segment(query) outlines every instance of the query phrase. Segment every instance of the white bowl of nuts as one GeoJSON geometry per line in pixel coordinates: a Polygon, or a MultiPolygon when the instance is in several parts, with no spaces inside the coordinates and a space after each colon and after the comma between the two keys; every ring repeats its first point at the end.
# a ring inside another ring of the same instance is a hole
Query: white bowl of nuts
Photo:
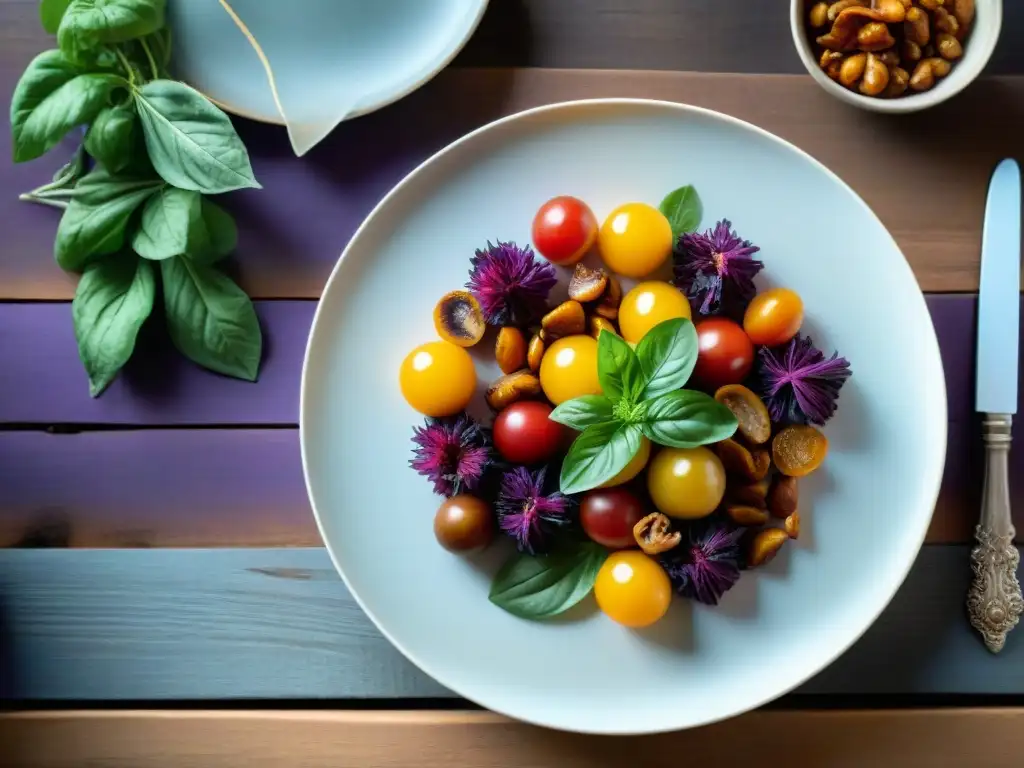
{"type": "Polygon", "coordinates": [[[990,59],[1002,26],[1002,0],[794,0],[791,4],[791,28],[795,46],[808,72],[826,90],[851,105],[879,112],[904,113],[925,109],[949,99],[976,79],[990,59]]]}

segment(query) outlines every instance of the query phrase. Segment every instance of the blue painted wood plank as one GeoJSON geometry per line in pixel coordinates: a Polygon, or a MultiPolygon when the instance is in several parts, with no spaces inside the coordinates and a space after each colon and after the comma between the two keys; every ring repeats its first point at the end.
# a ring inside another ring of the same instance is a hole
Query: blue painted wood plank
{"type": "MultiPolygon", "coordinates": [[[[442,697],[451,694],[414,668],[380,635],[349,596],[322,549],[247,549],[239,550],[11,550],[0,552],[0,669],[5,698],[41,700],[197,700],[263,698],[334,699],[442,697]]],[[[881,618],[849,652],[798,692],[820,694],[1024,694],[1024,628],[1011,635],[1004,653],[994,657],[983,648],[968,625],[962,608],[969,575],[967,546],[925,546],[906,584],[881,618]]]]}

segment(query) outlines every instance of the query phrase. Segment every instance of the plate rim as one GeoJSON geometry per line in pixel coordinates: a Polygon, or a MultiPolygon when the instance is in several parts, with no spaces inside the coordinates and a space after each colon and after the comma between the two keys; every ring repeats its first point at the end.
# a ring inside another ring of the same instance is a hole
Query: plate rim
{"type": "Polygon", "coordinates": [[[522,110],[491,121],[461,136],[428,157],[411,170],[378,201],[350,237],[324,285],[310,327],[301,371],[299,401],[299,443],[304,483],[319,535],[334,567],[352,598],[388,642],[423,673],[458,696],[486,709],[521,722],[571,733],[625,736],[654,735],[701,727],[728,720],[755,710],[788,694],[829,667],[852,647],[878,620],[905,582],[924,544],[941,488],[948,442],[948,397],[944,366],[935,327],[918,280],[897,241],[875,212],[853,188],[823,163],[796,145],[752,123],[715,110],[690,104],[658,99],[611,97],[559,101],[522,110]],[[940,444],[935,452],[939,459],[922,479],[926,491],[931,484],[931,492],[926,494],[931,509],[916,537],[917,546],[883,601],[862,628],[828,654],[824,663],[777,692],[726,715],[707,717],[688,723],[652,727],[592,728],[581,725],[554,725],[539,719],[494,708],[446,682],[432,671],[432,665],[426,664],[392,636],[353,589],[326,536],[323,519],[317,507],[310,476],[306,435],[310,418],[307,389],[310,360],[320,325],[324,299],[334,284],[345,258],[370,224],[406,186],[435,163],[481,135],[510,123],[541,115],[599,106],[657,108],[723,121],[736,127],[751,130],[763,138],[794,152],[848,192],[879,225],[903,260],[903,264],[917,288],[913,301],[928,320],[927,346],[929,355],[937,362],[940,375],[935,395],[944,417],[938,421],[940,444]]]}

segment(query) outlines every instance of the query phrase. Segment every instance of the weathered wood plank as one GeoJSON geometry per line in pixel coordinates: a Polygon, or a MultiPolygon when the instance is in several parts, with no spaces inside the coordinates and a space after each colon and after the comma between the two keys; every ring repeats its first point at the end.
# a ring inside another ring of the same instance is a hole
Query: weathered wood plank
{"type": "MultiPolygon", "coordinates": [[[[447,691],[414,668],[380,635],[349,596],[322,549],[226,550],[6,550],[0,553],[0,677],[7,700],[88,701],[411,698],[447,696],[447,691]]],[[[793,695],[812,694],[1024,694],[1024,635],[1014,632],[998,657],[985,650],[964,617],[963,602],[969,575],[967,546],[926,546],[893,602],[853,649],[793,695]]]]}
{"type": "Polygon", "coordinates": [[[627,765],[674,768],[684,755],[687,763],[722,768],[749,768],[754,754],[758,765],[767,768],[850,768],[873,765],[907,768],[1017,768],[1024,745],[1024,709],[963,709],[895,711],[760,711],[699,729],[655,736],[633,737],[594,737],[540,729],[483,712],[161,711],[111,711],[27,712],[0,717],[0,748],[5,750],[10,768],[222,768],[335,768],[339,766],[415,765],[424,768],[504,768],[512,764],[538,768],[598,768],[627,765]]]}
{"type": "MultiPolygon", "coordinates": [[[[691,103],[736,115],[790,140],[829,166],[865,198],[895,235],[925,291],[970,291],[977,290],[981,224],[987,180],[997,160],[1017,152],[1024,116],[1024,77],[989,78],[977,83],[952,102],[922,114],[893,119],[853,109],[826,94],[809,77],[696,74],[636,71],[451,69],[405,99],[377,113],[342,124],[325,142],[302,159],[293,157],[278,127],[239,123],[264,190],[246,190],[223,198],[238,218],[241,232],[238,254],[242,284],[256,297],[317,297],[340,252],[360,222],[382,196],[419,162],[457,137],[493,119],[530,107],[571,99],[618,96],[643,97],[691,103]],[[942,190],[942,206],[927,204],[923,196],[927,190],[942,190]]],[[[0,182],[0,218],[8,223],[6,257],[0,261],[0,298],[67,299],[73,294],[73,282],[53,264],[51,242],[56,220],[54,211],[26,211],[13,197],[32,178],[47,178],[56,158],[34,175],[20,168],[0,182]]],[[[803,216],[828,214],[793,211],[795,227],[803,216]]],[[[0,132],[0,156],[9,137],[0,132]]]]}

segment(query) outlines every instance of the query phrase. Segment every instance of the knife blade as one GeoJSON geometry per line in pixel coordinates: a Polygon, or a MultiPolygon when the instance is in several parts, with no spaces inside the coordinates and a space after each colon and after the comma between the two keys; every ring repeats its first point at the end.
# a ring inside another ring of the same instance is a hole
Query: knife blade
{"type": "Polygon", "coordinates": [[[1016,413],[1018,392],[1018,369],[1021,237],[1021,178],[1018,164],[1012,158],[999,162],[990,182],[985,213],[982,242],[977,347],[976,386],[976,411],[984,413],[1016,413]]]}

